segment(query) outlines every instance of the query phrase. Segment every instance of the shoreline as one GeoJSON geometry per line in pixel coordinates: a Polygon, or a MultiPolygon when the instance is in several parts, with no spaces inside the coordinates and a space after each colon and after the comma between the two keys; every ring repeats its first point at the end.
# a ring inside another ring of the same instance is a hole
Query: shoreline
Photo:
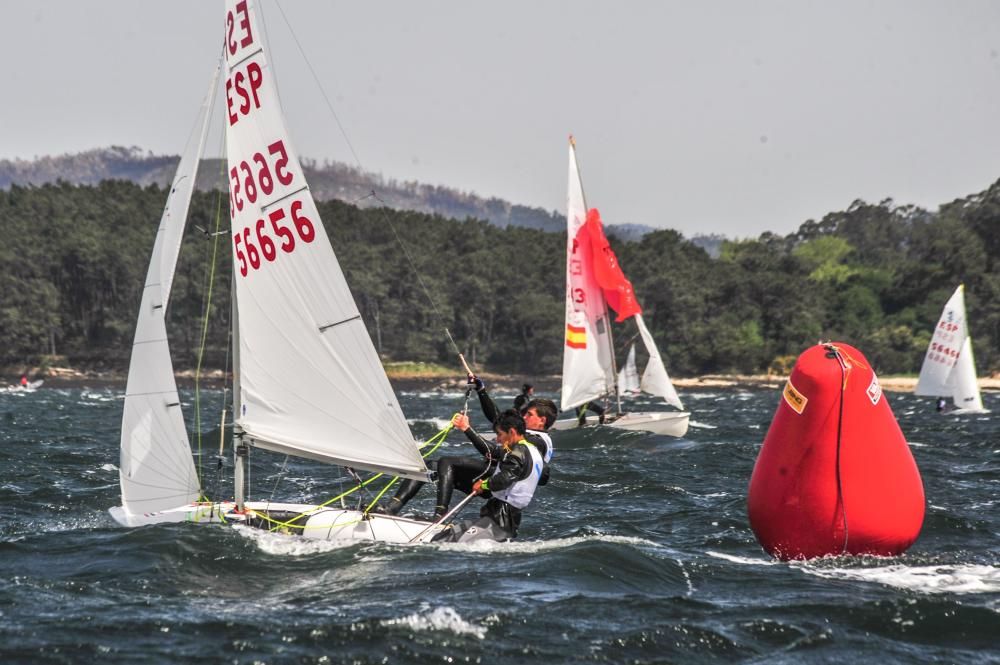
{"type": "MultiPolygon", "coordinates": [[[[124,390],[128,372],[108,371],[87,371],[57,367],[42,371],[38,368],[28,371],[29,380],[43,379],[45,387],[68,388],[118,388],[124,390]]],[[[683,389],[714,388],[780,389],[788,377],[776,375],[746,375],[710,374],[697,377],[670,377],[675,387],[683,389]]],[[[389,370],[387,374],[393,389],[400,390],[451,391],[464,389],[465,380],[458,372],[451,374],[431,372],[402,372],[389,370]]],[[[484,372],[480,375],[490,389],[519,392],[523,383],[532,383],[538,392],[549,393],[558,391],[561,378],[557,375],[535,377],[484,372]]],[[[882,389],[892,392],[913,392],[917,382],[916,376],[879,376],[882,389]]],[[[201,373],[201,385],[210,388],[221,388],[225,383],[222,371],[214,370],[201,373]]],[[[193,370],[175,371],[175,377],[178,387],[190,388],[196,383],[193,370]]],[[[978,378],[981,390],[1000,390],[1000,376],[978,378]]],[[[15,386],[19,373],[7,371],[8,381],[0,381],[15,386]]]]}

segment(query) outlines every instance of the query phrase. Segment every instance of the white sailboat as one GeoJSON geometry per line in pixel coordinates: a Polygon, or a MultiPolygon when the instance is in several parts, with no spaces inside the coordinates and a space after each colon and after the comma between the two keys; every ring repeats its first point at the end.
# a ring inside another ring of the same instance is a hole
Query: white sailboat
{"type": "MultiPolygon", "coordinates": [[[[626,292],[622,300],[630,300],[627,311],[619,311],[619,321],[629,317],[634,318],[649,359],[638,386],[642,391],[661,398],[679,411],[621,412],[619,376],[615,368],[614,349],[608,309],[607,286],[599,285],[599,277],[590,235],[598,232],[603,240],[603,228],[596,212],[587,208],[575,150],[575,143],[571,136],[569,144],[569,168],[567,210],[566,334],[565,340],[561,398],[561,409],[565,411],[608,396],[614,396],[617,413],[606,422],[612,427],[645,431],[679,437],[687,432],[690,414],[686,412],[670,380],[661,356],[631,291],[631,285],[621,275],[619,288],[626,292]]],[[[557,420],[554,429],[570,429],[578,426],[578,419],[557,420]]],[[[606,263],[612,263],[620,275],[616,260],[608,247],[606,263]]]]}
{"type": "Polygon", "coordinates": [[[244,499],[248,451],[257,448],[366,471],[427,481],[427,469],[356,306],[325,231],[286,128],[253,0],[227,0],[224,47],[226,133],[234,275],[233,296],[235,501],[224,502],[199,501],[202,491],[182,418],[166,338],[164,315],[201,145],[189,150],[181,161],[155,243],[137,324],[123,419],[120,474],[123,504],[110,512],[123,525],[132,526],[169,521],[246,523],[299,533],[311,539],[425,542],[443,528],[430,522],[315,505],[251,501],[244,499]]]}
{"type": "Polygon", "coordinates": [[[915,395],[942,397],[951,396],[955,408],[949,413],[970,412],[984,412],[977,378],[970,334],[968,329],[964,296],[964,285],[960,284],[946,304],[937,324],[923,362],[915,391],[915,395]]]}

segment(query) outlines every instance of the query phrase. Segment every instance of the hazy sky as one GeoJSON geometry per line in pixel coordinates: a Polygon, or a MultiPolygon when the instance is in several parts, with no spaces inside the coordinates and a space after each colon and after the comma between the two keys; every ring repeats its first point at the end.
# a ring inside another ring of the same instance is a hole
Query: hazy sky
{"type": "MultiPolygon", "coordinates": [[[[353,2],[263,1],[271,54],[294,142],[303,156],[355,162],[309,69],[313,67],[365,169],[397,179],[439,184],[561,211],[565,210],[567,134],[576,134],[587,199],[611,223],[633,222],[697,233],[754,236],[765,230],[787,233],[804,221],[847,206],[856,198],[914,203],[928,208],[983,189],[1000,176],[1000,2],[887,0],[619,2],[508,0],[504,2],[373,0],[353,2]],[[301,57],[282,12],[309,59],[301,57]]],[[[136,145],[159,154],[180,153],[221,47],[222,1],[0,0],[1,40],[0,158],[28,158],[116,145],[136,145]]]]}

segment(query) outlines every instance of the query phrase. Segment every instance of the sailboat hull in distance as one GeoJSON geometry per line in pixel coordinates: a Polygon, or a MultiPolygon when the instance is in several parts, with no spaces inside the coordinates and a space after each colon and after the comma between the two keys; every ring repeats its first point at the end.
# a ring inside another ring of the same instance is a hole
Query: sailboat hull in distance
{"type": "MultiPolygon", "coordinates": [[[[605,426],[621,429],[650,432],[656,434],[675,437],[683,437],[688,431],[690,412],[672,412],[664,411],[662,412],[645,412],[625,413],[613,421],[606,422],[605,426]]],[[[577,418],[557,420],[551,429],[560,431],[574,429],[580,427],[577,418]]],[[[597,417],[590,417],[586,426],[597,425],[597,417]]]]}

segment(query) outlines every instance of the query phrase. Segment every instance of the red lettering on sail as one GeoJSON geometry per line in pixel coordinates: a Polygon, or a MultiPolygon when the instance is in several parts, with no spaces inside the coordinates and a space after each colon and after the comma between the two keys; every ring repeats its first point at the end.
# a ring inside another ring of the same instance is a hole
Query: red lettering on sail
{"type": "Polygon", "coordinates": [[[310,243],[315,239],[316,233],[314,223],[302,213],[303,205],[302,200],[293,200],[287,208],[279,207],[269,212],[266,220],[262,218],[256,220],[241,231],[234,234],[234,254],[239,263],[239,272],[244,278],[252,271],[256,271],[279,258],[279,248],[283,254],[291,254],[298,245],[296,238],[303,243],[310,243]],[[290,217],[295,229],[294,233],[289,225],[281,223],[290,217]],[[278,238],[282,241],[278,245],[274,238],[278,238]],[[271,229],[266,228],[269,220],[271,229]]]}
{"type": "Polygon", "coordinates": [[[234,33],[237,19],[232,12],[228,13],[226,18],[227,32],[226,42],[228,51],[230,56],[235,55],[238,47],[244,48],[250,45],[253,41],[248,12],[247,2],[243,0],[235,5],[236,12],[239,14],[239,21],[238,25],[241,30],[242,35],[238,44],[234,37],[234,33]]]}
{"type": "Polygon", "coordinates": [[[228,113],[228,119],[230,126],[236,125],[240,117],[249,115],[253,108],[260,108],[260,103],[258,91],[263,81],[262,71],[258,63],[251,61],[242,69],[235,71],[226,81],[226,93],[228,113]],[[234,108],[234,102],[239,105],[234,108]]]}

